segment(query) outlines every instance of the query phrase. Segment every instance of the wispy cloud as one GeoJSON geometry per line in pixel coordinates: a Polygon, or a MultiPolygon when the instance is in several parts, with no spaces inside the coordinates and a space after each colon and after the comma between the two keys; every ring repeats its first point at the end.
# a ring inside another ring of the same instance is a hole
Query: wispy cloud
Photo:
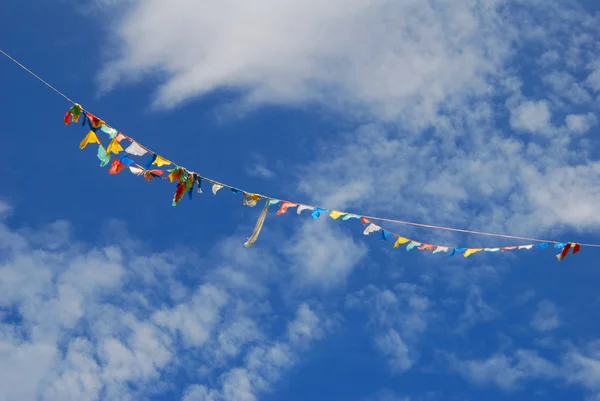
{"type": "Polygon", "coordinates": [[[186,259],[185,254],[155,253],[142,256],[135,249],[112,245],[102,248],[91,247],[74,239],[66,222],[58,222],[41,229],[13,229],[0,223],[0,320],[0,347],[3,357],[0,363],[0,388],[6,400],[30,400],[99,399],[120,399],[137,398],[170,390],[166,380],[178,371],[186,370],[187,399],[254,400],[260,394],[271,389],[283,373],[300,361],[302,353],[332,330],[332,323],[318,303],[301,303],[286,310],[285,316],[274,314],[269,302],[269,294],[262,286],[267,282],[269,257],[262,258],[259,264],[242,246],[232,253],[226,240],[214,249],[215,257],[206,258],[206,274],[183,284],[181,272],[199,255],[186,259]],[[274,332],[268,327],[275,316],[284,322],[285,330],[274,332]],[[246,286],[240,286],[235,273],[241,275],[253,265],[252,275],[245,277],[246,286]],[[221,386],[209,387],[207,377],[217,378],[221,386]],[[50,233],[56,240],[51,243],[46,240],[50,233]]]}
{"type": "Polygon", "coordinates": [[[543,300],[538,303],[536,311],[530,323],[532,327],[539,331],[545,332],[554,330],[561,324],[557,308],[551,301],[547,300],[543,300]]]}

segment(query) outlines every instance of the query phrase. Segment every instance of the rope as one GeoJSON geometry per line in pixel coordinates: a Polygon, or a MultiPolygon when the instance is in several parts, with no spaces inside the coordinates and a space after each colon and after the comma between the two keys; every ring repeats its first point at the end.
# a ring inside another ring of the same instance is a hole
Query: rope
{"type": "Polygon", "coordinates": [[[1,49],[0,48],[0,52],[17,65],[33,76],[61,96],[72,104],[76,103],[68,97],[50,84],[30,70],[22,64],[9,55],[1,49]]]}
{"type": "MultiPolygon", "coordinates": [[[[425,228],[464,233],[483,236],[511,239],[522,240],[541,243],[559,243],[559,241],[551,240],[546,240],[534,238],[493,233],[456,228],[434,225],[424,224],[399,220],[371,216],[359,215],[370,220],[382,221],[397,224],[425,228]]],[[[71,103],[72,104],[76,103],[60,91],[2,50],[0,48],[0,52],[10,60],[58,94],[71,103]]],[[[579,244],[583,247],[591,247],[600,248],[600,244],[579,244]]],[[[209,180],[228,188],[232,189],[235,187],[213,180],[209,180]]],[[[152,153],[158,154],[143,146],[143,148],[152,153]]],[[[123,134],[124,136],[133,141],[133,139],[123,134]]],[[[269,199],[271,197],[262,196],[269,199]]]]}

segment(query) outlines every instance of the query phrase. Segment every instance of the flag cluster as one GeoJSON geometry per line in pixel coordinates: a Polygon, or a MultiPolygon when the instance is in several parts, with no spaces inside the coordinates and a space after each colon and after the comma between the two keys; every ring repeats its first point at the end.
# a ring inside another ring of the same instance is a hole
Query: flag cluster
{"type": "Polygon", "coordinates": [[[444,252],[450,255],[461,254],[466,258],[478,252],[503,252],[517,250],[545,249],[550,247],[561,250],[556,256],[559,261],[563,260],[569,253],[576,254],[581,248],[580,244],[568,242],[544,242],[533,244],[486,248],[470,248],[436,245],[408,238],[386,230],[371,221],[366,217],[356,214],[336,210],[332,210],[274,198],[250,192],[210,179],[176,164],[165,158],[151,151],[130,137],[109,126],[101,119],[86,111],[78,104],[74,104],[64,116],[65,125],[81,122],[82,126],[89,126],[89,131],[80,144],[80,150],[92,144],[98,144],[97,156],[102,168],[110,164],[108,174],[118,174],[127,168],[133,175],[142,176],[149,181],[154,179],[167,180],[177,184],[171,205],[176,206],[187,193],[190,200],[194,191],[202,194],[202,182],[208,182],[214,195],[224,187],[236,194],[242,195],[244,205],[254,207],[263,199],[265,203],[252,234],[245,243],[246,248],[252,246],[258,238],[270,206],[279,205],[276,215],[284,214],[291,208],[295,208],[298,215],[305,211],[309,212],[314,220],[326,214],[333,220],[345,220],[355,219],[361,222],[365,227],[363,235],[379,232],[381,241],[393,241],[395,249],[403,245],[407,251],[414,249],[421,251],[429,251],[434,254],[444,252]],[[106,148],[98,137],[98,131],[105,133],[111,140],[106,148]],[[144,157],[148,158],[145,163],[135,161],[144,157]],[[171,167],[165,170],[164,166],[171,167]]]}

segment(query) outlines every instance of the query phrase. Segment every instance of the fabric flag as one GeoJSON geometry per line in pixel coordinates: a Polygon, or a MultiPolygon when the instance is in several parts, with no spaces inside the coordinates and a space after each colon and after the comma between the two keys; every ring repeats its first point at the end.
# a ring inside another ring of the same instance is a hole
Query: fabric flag
{"type": "Polygon", "coordinates": [[[156,154],[153,154],[151,159],[146,163],[146,167],[145,165],[146,170],[149,170],[154,162],[156,160],[157,156],[156,154]]]}
{"type": "Polygon", "coordinates": [[[472,255],[473,254],[483,251],[483,248],[468,248],[464,253],[464,257],[466,258],[472,255]]]}
{"type": "Polygon", "coordinates": [[[160,167],[164,165],[170,165],[173,163],[168,160],[158,155],[155,155],[154,159],[153,157],[153,160],[152,164],[156,164],[159,168],[160,167]]]}
{"type": "Polygon", "coordinates": [[[261,196],[257,194],[253,194],[244,192],[243,195],[243,203],[245,206],[254,207],[261,198],[261,196]]]}
{"type": "Polygon", "coordinates": [[[441,252],[448,252],[449,248],[444,246],[437,246],[437,248],[433,251],[433,255],[434,254],[441,252]]]}
{"type": "Polygon", "coordinates": [[[101,162],[100,167],[105,167],[109,162],[110,164],[110,157],[106,151],[106,149],[101,145],[99,145],[98,150],[97,156],[98,158],[101,162]]]}
{"type": "Polygon", "coordinates": [[[345,221],[353,218],[360,219],[361,217],[361,216],[354,214],[347,214],[341,219],[345,221]]]}
{"type": "Polygon", "coordinates": [[[544,249],[548,248],[550,244],[548,243],[539,243],[538,246],[540,249],[544,249]]]}
{"type": "Polygon", "coordinates": [[[128,153],[135,156],[143,156],[148,152],[138,144],[139,143],[133,142],[124,150],[128,153]]]}
{"type": "Polygon", "coordinates": [[[117,159],[113,159],[111,166],[108,171],[109,174],[118,174],[128,166],[117,159]]]}
{"type": "Polygon", "coordinates": [[[423,244],[417,249],[421,251],[430,250],[434,250],[434,245],[430,244],[423,244]]]}
{"type": "Polygon", "coordinates": [[[463,253],[468,249],[466,248],[455,248],[450,252],[450,256],[454,256],[457,253],[463,253]]]}
{"type": "Polygon", "coordinates": [[[114,138],[117,136],[118,132],[117,130],[104,124],[101,126],[101,130],[107,134],[112,138],[114,138]]]}
{"type": "Polygon", "coordinates": [[[87,145],[91,143],[95,143],[100,144],[100,142],[95,132],[90,130],[86,136],[81,142],[79,147],[81,148],[79,149],[84,149],[87,145]]]}
{"type": "Polygon", "coordinates": [[[243,192],[244,191],[239,190],[241,189],[234,188],[230,188],[231,192],[232,192],[236,194],[243,192]]]}
{"type": "Polygon", "coordinates": [[[172,205],[172,206],[176,206],[187,191],[186,185],[185,182],[180,181],[177,185],[176,191],[173,198],[172,205]]]}
{"type": "Polygon", "coordinates": [[[559,261],[562,261],[568,254],[569,250],[571,247],[571,243],[567,243],[563,248],[560,254],[557,254],[556,256],[559,261]]]}
{"type": "Polygon", "coordinates": [[[302,211],[307,210],[313,210],[314,208],[315,207],[304,205],[298,205],[297,209],[297,213],[298,215],[301,214],[302,211]]]}
{"type": "Polygon", "coordinates": [[[191,173],[193,174],[189,174],[188,179],[186,183],[186,188],[188,189],[187,194],[188,192],[188,197],[191,201],[192,200],[193,194],[193,189],[194,185],[198,180],[197,174],[195,173],[191,173]]]}
{"type": "Polygon", "coordinates": [[[315,209],[314,207],[312,214],[311,212],[311,217],[314,219],[316,219],[320,217],[321,213],[325,213],[329,212],[329,210],[316,207],[315,209]]]}
{"type": "Polygon", "coordinates": [[[65,115],[64,117],[64,121],[65,125],[69,125],[71,121],[72,115],[72,114],[71,110],[68,110],[65,115]]]}
{"type": "Polygon", "coordinates": [[[197,176],[197,185],[198,183],[197,189],[197,193],[203,193],[201,188],[202,178],[201,178],[197,176]]]}
{"type": "Polygon", "coordinates": [[[518,249],[518,247],[516,246],[506,246],[501,249],[503,253],[504,252],[506,251],[518,249]]]}
{"type": "Polygon", "coordinates": [[[555,243],[554,248],[558,249],[562,249],[568,244],[566,243],[555,243]]]}
{"type": "Polygon", "coordinates": [[[579,252],[581,247],[582,246],[578,243],[576,243],[572,245],[572,254],[575,254],[579,252]]]}
{"type": "Polygon", "coordinates": [[[298,205],[298,204],[291,202],[287,201],[283,201],[280,206],[278,212],[277,210],[276,215],[280,215],[286,213],[289,207],[297,207],[298,205]]]}
{"type": "Polygon", "coordinates": [[[409,241],[411,242],[407,245],[406,250],[409,251],[415,247],[421,246],[422,244],[418,242],[414,241],[409,241]]]}
{"type": "Polygon", "coordinates": [[[368,235],[381,229],[380,227],[372,223],[370,223],[365,229],[363,232],[364,235],[368,235]]]}
{"type": "Polygon", "coordinates": [[[265,220],[270,202],[267,200],[264,207],[261,212],[258,219],[253,232],[251,236],[244,244],[245,247],[248,248],[252,246],[256,241],[257,240],[265,220]]]}
{"type": "Polygon", "coordinates": [[[180,174],[181,176],[182,171],[178,166],[170,171],[170,173],[168,177],[171,183],[175,181],[179,180],[180,174]]]}
{"type": "Polygon", "coordinates": [[[104,121],[95,116],[88,112],[87,115],[88,121],[89,119],[90,127],[93,129],[97,129],[101,127],[104,123],[104,121]]]}
{"type": "Polygon", "coordinates": [[[347,214],[347,213],[334,210],[332,210],[329,214],[332,219],[336,220],[341,217],[347,214]]]}
{"type": "Polygon", "coordinates": [[[125,139],[131,140],[130,139],[120,132],[119,131],[116,137],[116,139],[119,143],[121,142],[125,139]]]}
{"type": "Polygon", "coordinates": [[[78,104],[74,104],[68,111],[65,115],[64,118],[64,124],[69,125],[72,119],[73,122],[78,122],[79,118],[81,114],[82,110],[81,106],[78,104]]]}
{"type": "Polygon", "coordinates": [[[399,236],[394,245],[395,248],[399,247],[402,243],[403,244],[410,242],[411,241],[407,238],[399,236]]]}
{"type": "Polygon", "coordinates": [[[144,174],[144,178],[149,181],[152,181],[153,178],[161,178],[162,173],[163,175],[163,170],[159,170],[158,169],[154,170],[145,170],[144,174]]]}
{"type": "Polygon", "coordinates": [[[75,103],[71,108],[70,110],[72,115],[73,122],[78,122],[79,119],[83,110],[80,104],[75,103]]]}
{"type": "Polygon", "coordinates": [[[391,233],[385,230],[381,230],[381,233],[380,240],[385,241],[387,241],[391,233]]]}
{"type": "Polygon", "coordinates": [[[212,191],[215,196],[216,194],[219,190],[223,188],[223,185],[217,184],[218,183],[213,183],[212,187],[212,191]]]}
{"type": "Polygon", "coordinates": [[[133,160],[131,159],[124,153],[121,158],[120,160],[121,162],[122,163],[128,166],[131,166],[135,164],[133,160]]]}
{"type": "Polygon", "coordinates": [[[113,152],[112,153],[118,154],[118,153],[123,151],[123,149],[119,142],[113,137],[107,149],[107,152],[109,153],[113,152]]]}
{"type": "Polygon", "coordinates": [[[518,249],[521,250],[521,249],[530,250],[533,248],[533,245],[521,245],[523,246],[519,246],[518,249]]]}
{"type": "Polygon", "coordinates": [[[144,170],[142,168],[135,166],[129,166],[129,169],[132,174],[137,175],[142,175],[144,174],[144,170]]]}
{"type": "Polygon", "coordinates": [[[484,251],[487,252],[497,252],[501,250],[501,248],[484,248],[484,251]]]}
{"type": "Polygon", "coordinates": [[[277,199],[269,199],[269,203],[270,205],[274,205],[280,203],[281,201],[277,199]]]}

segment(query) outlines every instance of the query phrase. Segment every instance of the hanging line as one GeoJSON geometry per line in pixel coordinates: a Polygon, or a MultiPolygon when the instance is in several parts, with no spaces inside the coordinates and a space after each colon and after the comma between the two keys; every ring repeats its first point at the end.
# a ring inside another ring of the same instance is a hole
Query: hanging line
{"type": "MultiPolygon", "coordinates": [[[[501,238],[522,240],[543,243],[559,243],[559,241],[553,240],[547,240],[517,236],[462,229],[436,225],[432,225],[384,218],[373,216],[359,215],[371,220],[382,221],[397,224],[425,228],[456,232],[484,236],[501,238]]],[[[18,66],[40,81],[55,92],[72,104],[76,104],[73,100],[57,89],[4,51],[0,48],[0,53],[1,53],[18,66]]],[[[210,179],[207,177],[202,177],[208,180],[219,184],[231,189],[236,189],[235,187],[210,179]]],[[[591,247],[600,248],[600,244],[579,244],[583,247],[591,247]]],[[[141,146],[138,142],[123,134],[128,139],[137,143],[141,146]]],[[[143,146],[148,151],[154,154],[158,154],[143,146]]],[[[269,199],[271,198],[261,195],[263,197],[269,199]]]]}

